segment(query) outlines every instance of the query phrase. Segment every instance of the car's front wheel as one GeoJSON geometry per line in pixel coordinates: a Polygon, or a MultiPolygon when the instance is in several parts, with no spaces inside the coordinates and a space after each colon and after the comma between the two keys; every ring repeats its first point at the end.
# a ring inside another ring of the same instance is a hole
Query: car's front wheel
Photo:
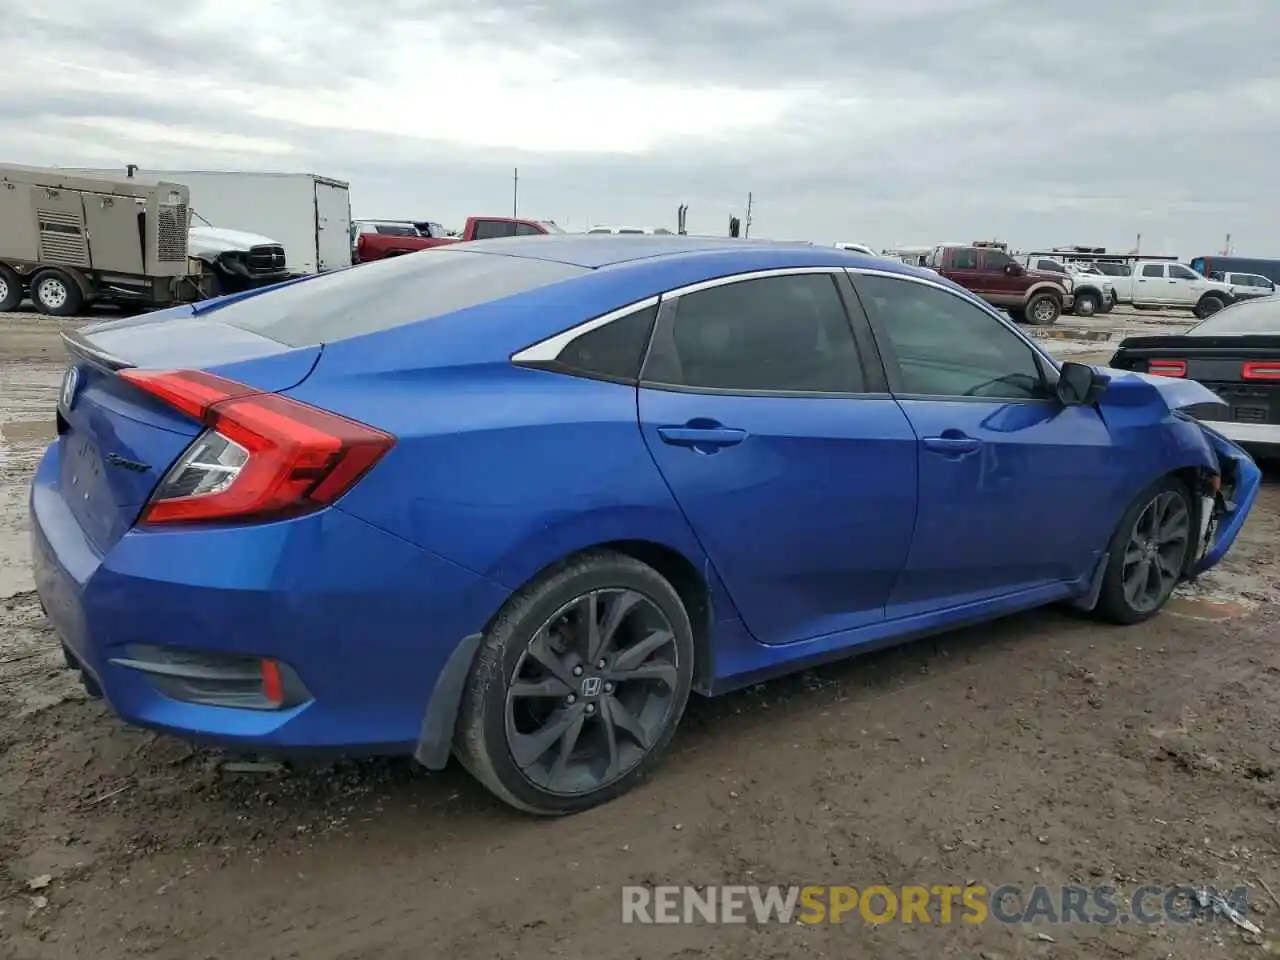
{"type": "Polygon", "coordinates": [[[1102,307],[1100,296],[1092,292],[1086,291],[1076,295],[1074,302],[1073,311],[1076,316],[1088,317],[1100,311],[1102,307]]]}
{"type": "Polygon", "coordinates": [[[693,678],[694,644],[690,620],[678,593],[659,572],[631,557],[607,550],[582,555],[554,568],[514,595],[485,634],[464,693],[454,746],[455,755],[474,776],[501,799],[522,810],[547,816],[575,813],[608,801],[633,787],[649,773],[672,736],[684,710],[693,678]]]}
{"type": "Polygon", "coordinates": [[[1142,493],[1129,507],[1116,530],[1109,548],[1109,557],[1096,610],[1104,618],[1120,624],[1133,624],[1148,619],[1164,606],[1181,578],[1193,540],[1193,516],[1191,495],[1184,484],[1174,477],[1166,477],[1142,493]]]}

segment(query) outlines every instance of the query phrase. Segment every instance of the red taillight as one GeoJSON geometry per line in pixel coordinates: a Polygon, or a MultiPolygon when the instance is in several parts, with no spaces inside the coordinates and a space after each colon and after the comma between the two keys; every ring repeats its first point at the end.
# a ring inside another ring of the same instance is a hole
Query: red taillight
{"type": "Polygon", "coordinates": [[[1185,377],[1187,370],[1186,362],[1181,360],[1153,360],[1149,362],[1147,372],[1154,375],[1169,377],[1185,377]]]}
{"type": "Polygon", "coordinates": [[[279,666],[276,661],[264,658],[261,662],[261,675],[263,694],[264,698],[274,707],[280,707],[284,702],[284,685],[279,666]]]}
{"type": "Polygon", "coordinates": [[[1256,361],[1244,362],[1242,369],[1242,378],[1248,380],[1280,380],[1280,362],[1256,361]]]}
{"type": "Polygon", "coordinates": [[[279,519],[306,513],[329,505],[351,488],[396,442],[393,436],[349,419],[276,394],[262,392],[242,384],[199,371],[150,371],[126,369],[119,376],[206,425],[206,430],[168,471],[140,518],[145,523],[279,519]]]}

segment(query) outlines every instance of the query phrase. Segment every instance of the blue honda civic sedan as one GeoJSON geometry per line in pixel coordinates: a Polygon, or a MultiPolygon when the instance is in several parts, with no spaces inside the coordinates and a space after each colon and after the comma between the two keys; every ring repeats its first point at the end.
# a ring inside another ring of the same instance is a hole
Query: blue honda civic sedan
{"type": "Polygon", "coordinates": [[[126,722],[252,753],[410,754],[434,770],[455,756],[493,793],[522,811],[566,815],[614,798],[649,773],[676,729],[691,691],[712,695],[896,641],[1064,600],[1123,625],[1152,617],[1179,583],[1220,561],[1253,505],[1261,475],[1248,455],[1182,409],[1219,400],[1195,382],[1054,361],[1003,315],[934,273],[831,248],[734,240],[564,235],[463,243],[162,313],[88,326],[65,336],[70,359],[56,410],[57,435],[35,472],[29,501],[38,594],[73,666],[126,722]]]}

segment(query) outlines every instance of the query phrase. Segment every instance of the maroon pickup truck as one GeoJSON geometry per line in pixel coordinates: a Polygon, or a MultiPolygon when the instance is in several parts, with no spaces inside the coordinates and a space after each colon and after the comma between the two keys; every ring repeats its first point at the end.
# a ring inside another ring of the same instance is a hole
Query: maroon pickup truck
{"type": "Polygon", "coordinates": [[[1029,270],[1002,250],[994,247],[956,246],[943,246],[935,248],[924,264],[939,274],[966,288],[993,305],[1005,309],[1017,322],[1045,326],[1055,323],[1061,314],[1072,306],[1073,298],[1069,281],[1053,273],[1029,270]]]}
{"type": "Polygon", "coordinates": [[[539,235],[565,232],[552,222],[496,217],[468,217],[462,235],[455,237],[447,236],[439,224],[427,221],[405,221],[361,220],[353,221],[353,263],[363,263],[459,242],[514,236],[539,235]]]}

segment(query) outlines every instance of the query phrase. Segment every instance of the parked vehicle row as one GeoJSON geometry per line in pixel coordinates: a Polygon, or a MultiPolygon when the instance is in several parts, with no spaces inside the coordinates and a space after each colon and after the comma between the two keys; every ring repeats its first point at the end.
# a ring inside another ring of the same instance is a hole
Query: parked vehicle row
{"type": "Polygon", "coordinates": [[[1063,312],[1071,309],[1074,304],[1073,279],[1062,274],[1032,269],[1020,264],[1001,248],[994,246],[938,246],[927,258],[926,265],[942,276],[973,292],[989,303],[1007,310],[1016,321],[1041,326],[1054,324],[1063,312]]]}
{"type": "Polygon", "coordinates": [[[500,217],[473,217],[468,218],[460,236],[447,235],[439,224],[428,221],[384,221],[358,220],[353,223],[353,235],[352,263],[365,263],[420,250],[479,240],[519,236],[537,236],[565,232],[553,222],[500,217]]]}
{"type": "Polygon", "coordinates": [[[28,295],[41,313],[69,317],[98,302],[138,308],[164,307],[277,283],[289,278],[284,247],[268,238],[208,225],[192,226],[189,189],[181,183],[135,178],[110,179],[52,169],[0,164],[0,311],[15,310],[28,295]]]}
{"type": "MultiPolygon", "coordinates": [[[[242,171],[161,170],[132,166],[125,168],[71,168],[62,172],[116,180],[130,180],[140,183],[166,182],[182,184],[188,190],[193,230],[198,226],[217,228],[221,235],[213,240],[224,245],[237,239],[231,234],[255,235],[284,252],[281,273],[291,276],[311,275],[349,266],[349,226],[351,218],[349,183],[309,173],[281,173],[242,171]]],[[[199,249],[197,236],[191,238],[193,252],[199,249]]]]}
{"type": "MultiPolygon", "coordinates": [[[[691,691],[712,695],[923,634],[1065,600],[1120,625],[1140,622],[1159,612],[1178,583],[1215,565],[1231,547],[1256,498],[1261,473],[1241,448],[1180,411],[1220,401],[1197,383],[1058,362],[999,311],[945,276],[823,246],[680,237],[575,237],[473,241],[224,299],[65,333],[70,359],[57,407],[58,434],[38,465],[30,495],[35,584],[70,665],[130,723],[244,751],[409,754],[436,770],[454,756],[499,798],[523,811],[562,816],[624,793],[652,771],[679,724],[691,691]]],[[[1038,284],[1055,304],[1069,295],[1057,277],[1042,280],[1011,260],[968,263],[964,249],[938,251],[943,271],[981,270],[1020,282],[1003,297],[1034,318],[1038,284]]]]}
{"type": "Polygon", "coordinates": [[[1093,273],[1083,268],[1043,255],[1031,254],[1022,256],[1020,263],[1029,270],[1041,273],[1055,274],[1061,277],[1070,279],[1073,294],[1072,303],[1064,312],[1086,317],[1098,313],[1108,313],[1118,301],[1113,281],[1104,275],[1093,273]]]}

